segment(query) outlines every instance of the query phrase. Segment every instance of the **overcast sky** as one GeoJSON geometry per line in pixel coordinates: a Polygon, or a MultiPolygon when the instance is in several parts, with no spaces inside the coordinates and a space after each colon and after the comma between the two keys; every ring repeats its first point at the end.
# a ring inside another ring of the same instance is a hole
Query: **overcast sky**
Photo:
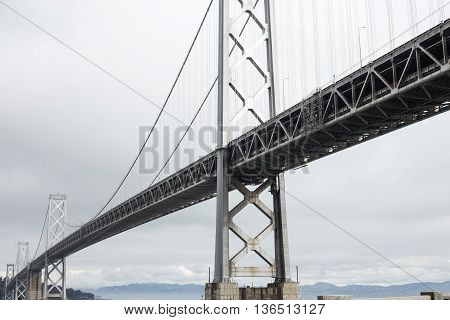
{"type": "MultiPolygon", "coordinates": [[[[101,208],[127,169],[138,149],[139,126],[150,126],[159,110],[112,79],[5,7],[0,4],[0,276],[8,263],[15,262],[18,241],[30,241],[32,255],[37,245],[50,193],[67,193],[72,210],[80,220],[86,221],[101,208]]],[[[308,175],[300,171],[287,174],[287,190],[331,220],[423,281],[450,281],[450,222],[449,205],[450,155],[449,114],[445,114],[310,164],[308,175]]],[[[158,104],[162,104],[207,5],[208,0],[96,1],[2,0],[158,104]]],[[[204,283],[207,279],[208,266],[214,264],[215,201],[211,200],[132,230],[84,250],[68,258],[68,286],[84,288],[140,282],[204,283]]],[[[339,284],[386,284],[416,282],[411,277],[287,195],[291,265],[299,265],[301,283],[307,284],[324,281],[339,284]]],[[[291,64],[280,62],[282,77],[290,77],[288,99],[295,103],[303,93],[295,87],[301,79],[294,74],[300,66],[294,57],[291,64]]],[[[293,4],[296,9],[285,28],[290,28],[298,19],[298,1],[288,0],[279,9],[280,16],[293,4]]],[[[286,45],[289,39],[283,38],[281,48],[283,57],[295,51],[286,45]]],[[[382,45],[386,32],[380,31],[378,43],[382,45]]],[[[322,72],[323,83],[331,76],[322,72]]],[[[364,39],[362,45],[366,51],[369,45],[364,39]]],[[[319,11],[320,21],[327,18],[319,11]]],[[[418,0],[425,7],[429,2],[418,0]]]]}

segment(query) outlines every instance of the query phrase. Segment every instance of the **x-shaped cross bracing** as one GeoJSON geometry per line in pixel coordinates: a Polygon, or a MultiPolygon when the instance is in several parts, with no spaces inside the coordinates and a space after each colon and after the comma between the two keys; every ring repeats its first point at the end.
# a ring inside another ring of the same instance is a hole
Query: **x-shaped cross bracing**
{"type": "Polygon", "coordinates": [[[64,229],[65,210],[64,205],[65,207],[65,200],[56,200],[50,199],[50,206],[49,210],[50,210],[48,218],[49,219],[48,228],[49,236],[48,240],[49,240],[48,246],[51,247],[60,241],[64,238],[64,233],[65,227],[64,229]]]}
{"type": "Polygon", "coordinates": [[[27,299],[27,279],[25,278],[17,278],[16,280],[15,299],[16,300],[23,300],[27,299]]]}
{"type": "MultiPolygon", "coordinates": [[[[51,195],[49,199],[48,221],[47,244],[47,250],[57,244],[64,239],[65,233],[66,205],[66,195],[51,195]]],[[[44,275],[44,299],[51,298],[65,299],[65,258],[50,262],[48,257],[46,257],[46,263],[44,275]]]]}
{"type": "Polygon", "coordinates": [[[229,36],[236,46],[240,50],[242,54],[233,65],[230,66],[230,74],[229,85],[232,90],[240,100],[243,106],[236,113],[231,115],[230,122],[236,122],[249,110],[259,122],[263,123],[266,119],[259,113],[255,110],[255,101],[267,91],[272,86],[271,79],[271,74],[256,57],[255,51],[262,45],[268,45],[269,36],[268,25],[264,19],[260,19],[256,12],[256,6],[260,1],[246,0],[234,0],[239,2],[240,6],[240,10],[236,17],[231,18],[229,36]],[[249,61],[263,79],[264,83],[253,95],[245,93],[245,90],[241,88],[233,77],[233,73],[237,71],[238,67],[247,61],[249,61]],[[251,44],[244,44],[243,32],[248,26],[247,21],[242,29],[238,34],[235,29],[241,19],[246,16],[256,24],[261,31],[261,35],[251,44]]]}
{"type": "Polygon", "coordinates": [[[274,259],[261,245],[262,241],[274,231],[274,213],[260,198],[261,193],[271,187],[273,181],[269,178],[254,191],[249,190],[246,186],[236,179],[232,177],[232,183],[237,190],[244,196],[244,199],[231,210],[229,214],[229,229],[244,243],[244,247],[235,254],[230,260],[230,273],[232,277],[275,277],[275,263],[274,259]],[[241,229],[233,220],[234,217],[249,205],[253,205],[270,220],[270,223],[253,238],[241,229]],[[269,266],[265,267],[238,267],[237,264],[246,256],[251,252],[254,252],[269,266]]]}
{"type": "Polygon", "coordinates": [[[59,261],[51,263],[46,271],[47,282],[46,286],[47,293],[47,297],[55,297],[53,296],[63,297],[63,280],[65,269],[65,264],[64,260],[59,260],[59,261]],[[55,290],[53,290],[56,289],[56,293],[55,290]]]}

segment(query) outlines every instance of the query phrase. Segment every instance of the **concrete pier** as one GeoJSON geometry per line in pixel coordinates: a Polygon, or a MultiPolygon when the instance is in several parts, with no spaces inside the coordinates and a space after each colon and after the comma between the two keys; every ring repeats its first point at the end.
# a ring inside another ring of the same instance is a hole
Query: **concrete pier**
{"type": "Polygon", "coordinates": [[[239,288],[237,283],[231,282],[227,283],[207,283],[205,289],[205,299],[208,300],[300,300],[300,288],[298,283],[294,282],[271,283],[266,287],[247,287],[239,288]]]}
{"type": "Polygon", "coordinates": [[[423,292],[422,291],[421,296],[428,297],[430,297],[431,300],[445,300],[445,297],[443,293],[441,292],[423,292]]]}
{"type": "Polygon", "coordinates": [[[239,288],[237,283],[233,282],[220,282],[216,283],[207,283],[205,287],[205,300],[239,300],[239,288]]]}
{"type": "Polygon", "coordinates": [[[28,274],[27,289],[27,299],[30,300],[42,300],[42,274],[41,270],[37,271],[30,270],[28,274]]]}

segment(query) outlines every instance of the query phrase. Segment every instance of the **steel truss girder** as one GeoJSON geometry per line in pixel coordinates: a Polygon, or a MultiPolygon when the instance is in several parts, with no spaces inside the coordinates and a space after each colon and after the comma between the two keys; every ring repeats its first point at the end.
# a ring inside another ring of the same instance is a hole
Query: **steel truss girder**
{"type": "Polygon", "coordinates": [[[447,80],[450,69],[449,55],[447,50],[450,39],[450,20],[445,22],[345,78],[318,92],[299,104],[229,143],[230,165],[235,173],[244,178],[250,175],[257,175],[252,179],[291,169],[342,149],[339,145],[345,144],[350,147],[355,141],[362,142],[373,136],[370,132],[383,132],[386,122],[388,127],[396,126],[401,127],[405,125],[407,116],[421,118],[448,110],[448,88],[439,87],[435,82],[447,80]],[[335,130],[337,126],[346,130],[350,134],[330,137],[328,133],[335,130]],[[312,142],[321,147],[323,151],[306,150],[312,142]],[[349,126],[357,123],[361,131],[360,136],[349,126]],[[277,162],[277,156],[281,160],[278,168],[272,164],[277,162]],[[259,168],[247,170],[249,165],[259,168]],[[320,138],[320,131],[327,139],[320,138]],[[271,165],[265,167],[263,162],[267,162],[271,165]]]}
{"type": "Polygon", "coordinates": [[[34,260],[30,266],[32,270],[39,270],[45,268],[47,258],[50,263],[56,261],[73,253],[104,239],[149,221],[182,209],[212,198],[216,195],[215,186],[215,180],[217,164],[216,151],[193,163],[171,176],[152,186],[85,225],[56,244],[34,260]],[[136,219],[136,213],[144,212],[153,207],[157,208],[157,214],[141,215],[136,219]]]}

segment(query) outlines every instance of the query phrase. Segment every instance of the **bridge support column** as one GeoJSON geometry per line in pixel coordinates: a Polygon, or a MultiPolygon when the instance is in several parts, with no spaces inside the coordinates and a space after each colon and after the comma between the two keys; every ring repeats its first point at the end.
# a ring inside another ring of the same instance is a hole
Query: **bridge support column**
{"type": "Polygon", "coordinates": [[[13,289],[12,288],[8,288],[14,276],[15,272],[15,268],[14,264],[7,264],[6,274],[5,281],[5,288],[4,296],[5,300],[14,300],[15,298],[15,294],[13,289]]]}
{"type": "Polygon", "coordinates": [[[18,247],[16,263],[15,292],[15,300],[26,300],[28,297],[27,293],[28,283],[28,275],[30,259],[29,248],[29,242],[18,242],[18,247]]]}
{"type": "Polygon", "coordinates": [[[15,300],[15,293],[13,289],[9,290],[7,289],[5,293],[5,300],[15,300]]]}
{"type": "Polygon", "coordinates": [[[217,193],[215,266],[213,283],[206,285],[205,299],[245,299],[249,296],[245,289],[239,290],[237,283],[232,282],[234,277],[272,277],[276,281],[264,290],[263,296],[272,299],[299,299],[299,285],[290,281],[290,277],[284,183],[284,175],[275,176],[273,171],[265,172],[263,167],[258,173],[231,172],[228,162],[230,156],[225,152],[230,137],[229,126],[248,112],[259,122],[263,121],[264,115],[272,117],[276,116],[278,101],[278,80],[274,19],[274,0],[257,1],[253,0],[219,0],[219,38],[218,49],[219,55],[218,68],[219,72],[218,83],[218,130],[217,141],[219,151],[217,161],[217,193]],[[255,237],[251,237],[233,221],[234,217],[250,204],[254,205],[259,211],[269,219],[270,224],[255,237]],[[250,63],[249,67],[254,69],[253,73],[263,81],[264,85],[255,93],[237,81],[239,73],[245,72],[240,66],[246,63],[250,63]],[[237,264],[251,252],[255,252],[266,266],[242,266],[237,264]],[[230,260],[229,244],[230,231],[245,244],[230,260]],[[261,243],[270,233],[274,233],[275,247],[274,258],[262,248],[261,243]],[[245,198],[229,212],[229,192],[232,188],[238,190],[245,198]],[[259,38],[245,41],[242,35],[245,29],[252,26],[262,33],[259,38]],[[270,188],[274,204],[271,210],[260,198],[261,193],[270,188]],[[260,63],[257,51],[266,55],[267,67],[260,63]],[[249,190],[246,185],[262,181],[254,191],[249,190]],[[268,105],[269,111],[257,110],[259,106],[268,105]],[[241,23],[240,18],[247,15],[246,23],[241,23]],[[266,103],[261,103],[261,97],[266,97],[266,103]],[[239,52],[230,58],[234,49],[239,52]],[[232,93],[238,99],[229,99],[232,93]],[[239,110],[234,114],[230,114],[230,110],[239,110]]]}
{"type": "Polygon", "coordinates": [[[275,266],[276,276],[275,283],[269,285],[269,291],[271,291],[274,300],[296,300],[300,299],[300,289],[299,284],[291,280],[289,251],[288,238],[287,217],[285,191],[285,181],[284,174],[281,174],[274,179],[271,188],[271,192],[273,196],[274,218],[275,266]]]}
{"type": "Polygon", "coordinates": [[[206,285],[205,292],[205,299],[210,300],[235,300],[239,299],[239,289],[237,283],[233,283],[230,278],[229,257],[229,202],[228,195],[229,189],[228,156],[226,152],[226,146],[228,142],[229,118],[228,110],[229,108],[229,87],[230,79],[229,60],[230,44],[229,40],[230,22],[230,0],[219,0],[219,53],[218,66],[219,70],[218,85],[218,111],[217,142],[219,150],[217,161],[217,196],[216,219],[215,263],[214,274],[214,282],[206,285]]]}
{"type": "MultiPolygon", "coordinates": [[[[231,178],[230,184],[243,195],[244,199],[230,211],[224,214],[224,218],[217,223],[218,228],[222,230],[223,234],[216,239],[216,269],[214,282],[205,286],[205,300],[229,300],[254,298],[280,300],[296,300],[300,298],[300,291],[298,283],[292,282],[290,275],[290,265],[288,243],[286,211],[284,195],[284,176],[280,176],[268,178],[253,191],[249,190],[238,178],[231,178]],[[256,207],[260,213],[269,219],[269,224],[265,227],[254,237],[247,234],[237,223],[234,218],[250,205],[256,207]],[[267,288],[261,288],[260,294],[256,296],[250,292],[255,288],[238,288],[238,284],[230,281],[236,277],[263,277],[274,278],[274,283],[270,283],[267,288]],[[224,236],[224,232],[228,235],[230,231],[243,242],[243,247],[229,259],[229,238],[224,236]],[[265,266],[247,265],[243,266],[239,263],[252,251],[261,259],[265,266]],[[263,248],[262,243],[271,233],[274,238],[274,250],[275,258],[263,248]],[[261,198],[262,193],[269,189],[272,195],[273,205],[269,206],[264,203],[261,198]],[[228,276],[220,278],[222,274],[228,276]]],[[[228,207],[228,198],[222,207],[228,207]]]]}
{"type": "Polygon", "coordinates": [[[40,269],[39,271],[33,270],[29,270],[28,274],[27,285],[28,285],[27,290],[27,299],[30,300],[42,300],[42,272],[40,269]]]}
{"type": "MultiPolygon", "coordinates": [[[[43,295],[43,299],[49,299],[62,300],[66,299],[66,258],[58,259],[47,256],[45,258],[44,282],[43,295]]],[[[66,195],[50,195],[49,199],[48,214],[47,219],[48,223],[47,230],[47,245],[46,252],[47,254],[49,249],[64,239],[65,235],[65,221],[67,212],[66,203],[66,195]]]]}
{"type": "Polygon", "coordinates": [[[275,251],[276,283],[290,281],[290,265],[288,241],[287,220],[286,207],[284,174],[281,174],[272,180],[271,191],[273,198],[273,203],[274,213],[273,217],[274,221],[274,229],[275,251]]]}
{"type": "Polygon", "coordinates": [[[18,277],[16,278],[15,289],[14,291],[15,295],[14,300],[26,300],[27,298],[27,285],[28,281],[27,276],[23,277],[18,277]]]}
{"type": "Polygon", "coordinates": [[[44,273],[44,278],[43,299],[56,300],[66,300],[66,271],[66,265],[65,258],[57,261],[46,265],[44,273]]]}

